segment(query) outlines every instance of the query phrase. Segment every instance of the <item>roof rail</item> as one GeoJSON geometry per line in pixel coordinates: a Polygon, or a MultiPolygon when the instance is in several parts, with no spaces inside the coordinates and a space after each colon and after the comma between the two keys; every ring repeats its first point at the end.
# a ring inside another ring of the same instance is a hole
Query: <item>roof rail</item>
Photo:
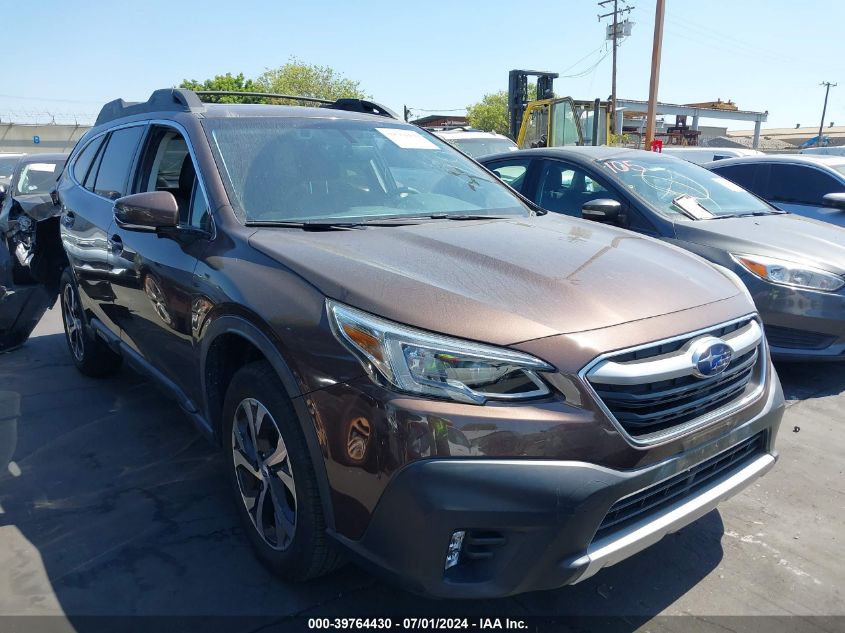
{"type": "Polygon", "coordinates": [[[246,91],[201,90],[203,91],[194,91],[198,97],[209,96],[255,97],[256,98],[269,98],[295,100],[309,102],[324,104],[333,104],[333,100],[311,97],[292,95],[246,91]]]}
{"type": "Polygon", "coordinates": [[[107,103],[103,106],[95,122],[95,127],[115,119],[142,113],[171,111],[184,112],[205,112],[205,107],[194,92],[186,89],[160,89],[153,92],[147,102],[127,102],[122,99],[118,99],[107,103]]]}
{"type": "Polygon", "coordinates": [[[258,99],[284,99],[314,103],[318,103],[322,107],[369,114],[398,119],[398,115],[385,106],[368,100],[356,98],[340,98],[333,101],[328,99],[295,95],[246,91],[215,91],[195,91],[197,97],[214,96],[251,97],[258,99]]]}
{"type": "Polygon", "coordinates": [[[186,89],[161,89],[153,92],[147,102],[127,102],[122,99],[118,99],[105,104],[98,115],[95,126],[120,118],[137,114],[168,111],[183,112],[202,112],[206,111],[205,102],[200,97],[230,96],[237,97],[253,97],[257,99],[286,99],[320,104],[321,107],[376,115],[396,119],[400,118],[393,111],[382,105],[368,100],[353,98],[341,98],[334,101],[320,98],[272,93],[233,91],[194,91],[186,89]]]}
{"type": "Polygon", "coordinates": [[[369,114],[395,119],[399,119],[398,115],[388,108],[380,104],[368,100],[353,98],[341,98],[329,104],[323,105],[322,107],[369,114]]]}

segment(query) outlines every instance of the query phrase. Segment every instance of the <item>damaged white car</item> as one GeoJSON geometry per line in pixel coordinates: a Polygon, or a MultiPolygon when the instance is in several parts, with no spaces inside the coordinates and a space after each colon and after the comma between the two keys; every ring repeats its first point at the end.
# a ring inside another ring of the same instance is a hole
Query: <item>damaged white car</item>
{"type": "Polygon", "coordinates": [[[56,182],[64,167],[67,158],[66,154],[32,154],[19,158],[8,185],[0,185],[0,297],[0,352],[15,348],[25,341],[46,310],[54,304],[57,296],[59,276],[64,265],[64,256],[59,239],[58,227],[60,208],[53,199],[56,182]]]}

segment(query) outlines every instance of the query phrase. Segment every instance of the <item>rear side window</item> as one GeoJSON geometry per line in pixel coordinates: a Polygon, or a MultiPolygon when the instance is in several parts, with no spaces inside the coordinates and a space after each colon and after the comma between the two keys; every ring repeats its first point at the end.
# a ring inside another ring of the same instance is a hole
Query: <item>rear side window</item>
{"type": "Polygon", "coordinates": [[[115,131],[111,134],[98,169],[94,190],[96,194],[112,199],[119,198],[126,194],[130,169],[144,129],[143,125],[115,131]]]}
{"type": "Polygon", "coordinates": [[[73,172],[74,178],[80,183],[84,183],[96,156],[105,138],[105,134],[89,143],[80,153],[74,161],[73,172]]]}
{"type": "Polygon", "coordinates": [[[787,202],[820,206],[824,205],[822,199],[825,194],[845,191],[845,186],[832,176],[812,167],[783,164],[772,164],[771,179],[771,197],[773,201],[787,202]]]}
{"type": "Polygon", "coordinates": [[[762,178],[758,175],[769,165],[746,165],[740,164],[714,168],[713,171],[719,175],[731,181],[747,190],[759,195],[763,195],[762,186],[762,178]]]}

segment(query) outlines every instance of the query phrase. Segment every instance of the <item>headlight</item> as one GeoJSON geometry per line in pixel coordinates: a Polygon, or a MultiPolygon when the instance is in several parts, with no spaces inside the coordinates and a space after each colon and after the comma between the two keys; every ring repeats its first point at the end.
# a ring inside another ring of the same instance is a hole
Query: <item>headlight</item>
{"type": "Polygon", "coordinates": [[[835,291],[845,285],[845,279],[839,275],[807,265],[763,256],[732,254],[733,259],[751,273],[764,280],[777,284],[823,291],[835,291]]]}
{"type": "Polygon", "coordinates": [[[549,389],[535,372],[554,370],[550,365],[528,354],[428,333],[382,319],[356,309],[328,300],[327,307],[330,324],[335,335],[360,361],[372,379],[381,384],[385,382],[404,392],[450,399],[461,402],[484,404],[488,399],[501,400],[519,400],[548,395],[549,389]]]}

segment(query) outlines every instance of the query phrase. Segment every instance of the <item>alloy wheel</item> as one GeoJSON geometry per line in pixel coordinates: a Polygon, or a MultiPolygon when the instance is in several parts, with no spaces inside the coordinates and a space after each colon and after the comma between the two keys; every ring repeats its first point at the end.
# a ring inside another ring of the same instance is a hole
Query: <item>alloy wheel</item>
{"type": "Polygon", "coordinates": [[[66,283],[62,293],[63,311],[63,315],[65,330],[70,349],[75,359],[80,362],[84,359],[84,349],[83,328],[80,309],[75,290],[70,283],[66,283]]]}
{"type": "Polygon", "coordinates": [[[237,406],[232,427],[232,447],[236,480],[245,507],[255,529],[268,546],[276,550],[285,550],[293,540],[296,524],[296,489],[289,455],[278,426],[265,406],[253,398],[246,398],[237,406]]]}

